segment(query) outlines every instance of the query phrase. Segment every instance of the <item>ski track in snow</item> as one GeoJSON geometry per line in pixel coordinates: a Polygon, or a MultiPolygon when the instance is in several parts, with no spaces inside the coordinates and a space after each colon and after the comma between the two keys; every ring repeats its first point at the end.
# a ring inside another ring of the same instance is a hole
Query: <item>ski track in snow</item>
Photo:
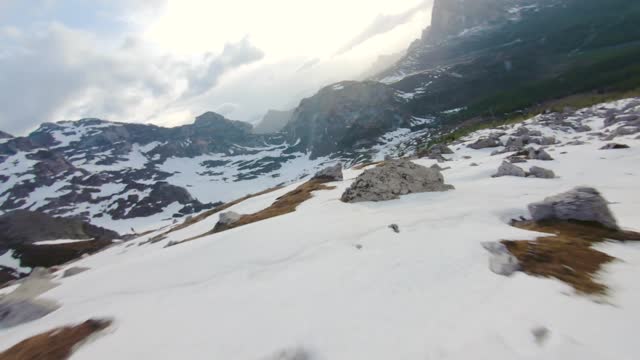
{"type": "MultiPolygon", "coordinates": [[[[0,349],[4,349],[33,334],[92,317],[113,316],[117,322],[109,333],[79,348],[71,359],[262,359],[285,348],[304,346],[318,359],[490,359],[494,360],[573,359],[587,360],[634,359],[639,354],[633,337],[640,317],[640,244],[604,243],[597,247],[621,259],[606,266],[600,275],[612,290],[605,304],[574,294],[571,288],[561,282],[518,273],[509,278],[496,275],[488,269],[488,255],[480,243],[505,239],[534,239],[537,234],[508,226],[509,219],[526,213],[526,205],[580,185],[594,186],[603,193],[622,226],[640,231],[640,198],[637,165],[640,160],[640,141],[630,136],[614,140],[630,145],[632,149],[604,151],[597,150],[605,143],[584,133],[565,133],[534,125],[528,126],[566,142],[579,138],[590,143],[578,146],[552,146],[554,161],[532,161],[517,165],[527,169],[535,165],[551,169],[560,177],[555,179],[491,178],[506,155],[489,156],[494,149],[473,150],[458,144],[443,177],[457,188],[450,192],[414,194],[389,202],[346,204],[339,201],[340,195],[361,171],[345,170],[345,181],[334,183],[337,189],[318,191],[295,212],[164,249],[166,243],[201,234],[215,226],[218,214],[172,234],[156,244],[139,244],[167,230],[163,229],[70,264],[92,268],[87,272],[59,281],[63,284],[43,296],[60,302],[63,307],[42,319],[0,332],[0,349]],[[531,330],[542,325],[550,330],[549,340],[541,346],[535,343],[531,330]],[[401,227],[398,235],[386,227],[394,222],[401,227]]],[[[265,208],[295,185],[250,199],[228,210],[248,214],[265,208]]],[[[602,117],[589,120],[595,131],[602,127],[602,117]]],[[[436,162],[422,158],[415,163],[429,166],[436,162]]],[[[468,138],[468,143],[490,131],[481,131],[468,138]]],[[[609,106],[624,106],[623,101],[609,106]]]]}

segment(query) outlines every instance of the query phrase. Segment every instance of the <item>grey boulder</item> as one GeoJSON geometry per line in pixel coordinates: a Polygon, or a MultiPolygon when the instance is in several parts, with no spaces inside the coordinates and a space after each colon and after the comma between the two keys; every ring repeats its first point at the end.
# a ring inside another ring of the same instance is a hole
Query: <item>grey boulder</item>
{"type": "Polygon", "coordinates": [[[516,177],[524,177],[526,176],[526,172],[521,168],[509,162],[505,161],[504,161],[498,169],[498,171],[493,177],[515,176],[516,177]]]}
{"type": "Polygon", "coordinates": [[[487,148],[492,148],[502,146],[502,145],[497,137],[484,137],[486,138],[481,138],[479,139],[475,142],[467,146],[469,147],[476,150],[487,148]]]}
{"type": "Polygon", "coordinates": [[[540,178],[545,179],[551,179],[556,177],[554,172],[551,170],[540,167],[534,166],[530,168],[529,173],[530,177],[540,178]]]}
{"type": "Polygon", "coordinates": [[[90,269],[86,267],[80,267],[74,266],[64,271],[62,277],[65,278],[71,277],[77,275],[86,271],[90,269]]]}
{"type": "Polygon", "coordinates": [[[529,151],[528,158],[532,160],[537,160],[550,161],[554,159],[543,149],[535,149],[531,148],[527,150],[529,151]]]}
{"type": "Polygon", "coordinates": [[[321,170],[314,175],[312,179],[326,180],[331,181],[343,181],[343,175],[342,170],[343,168],[341,163],[336,164],[325,168],[321,170]]]}
{"type": "Polygon", "coordinates": [[[242,215],[232,211],[228,211],[230,212],[225,212],[220,214],[218,224],[225,225],[230,225],[236,222],[242,218],[242,215]]]}
{"type": "Polygon", "coordinates": [[[619,229],[617,222],[610,210],[607,202],[596,189],[589,187],[578,187],[570,191],[549,197],[540,202],[532,203],[528,207],[534,221],[553,220],[571,220],[595,222],[612,229],[619,229]]]}
{"type": "Polygon", "coordinates": [[[432,192],[438,192],[452,190],[453,186],[445,184],[443,175],[438,170],[418,165],[408,160],[401,159],[386,162],[382,165],[365,171],[359,176],[343,194],[341,200],[344,202],[351,203],[369,201],[383,201],[397,199],[402,195],[413,193],[432,192]]]}
{"type": "Polygon", "coordinates": [[[628,145],[624,144],[612,143],[607,144],[599,149],[604,150],[609,150],[622,149],[626,149],[630,148],[628,145]]]}
{"type": "Polygon", "coordinates": [[[510,253],[505,245],[499,242],[486,242],[482,244],[483,248],[487,250],[490,254],[489,265],[490,270],[498,275],[509,276],[520,270],[520,265],[517,258],[512,254],[510,253]]]}

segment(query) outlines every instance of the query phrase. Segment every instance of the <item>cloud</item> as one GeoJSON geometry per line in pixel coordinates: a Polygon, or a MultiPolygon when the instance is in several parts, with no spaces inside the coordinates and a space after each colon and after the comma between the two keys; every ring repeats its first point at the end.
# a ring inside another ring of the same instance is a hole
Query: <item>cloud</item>
{"type": "Polygon", "coordinates": [[[423,2],[416,6],[401,13],[392,15],[379,15],[359,34],[353,38],[337,51],[335,55],[341,55],[346,53],[375,36],[386,33],[410,21],[416,13],[428,10],[433,1],[434,0],[424,0],[423,2]]]}
{"type": "Polygon", "coordinates": [[[63,25],[54,23],[41,32],[12,39],[10,52],[0,53],[0,119],[0,129],[16,134],[21,134],[34,128],[42,122],[87,117],[97,117],[129,121],[145,121],[160,108],[202,95],[215,86],[221,76],[243,65],[259,60],[264,55],[246,39],[234,44],[227,44],[220,55],[209,54],[201,61],[194,64],[173,58],[169,55],[156,53],[137,38],[129,38],[113,48],[99,48],[95,45],[104,40],[89,32],[69,28],[63,25]]]}

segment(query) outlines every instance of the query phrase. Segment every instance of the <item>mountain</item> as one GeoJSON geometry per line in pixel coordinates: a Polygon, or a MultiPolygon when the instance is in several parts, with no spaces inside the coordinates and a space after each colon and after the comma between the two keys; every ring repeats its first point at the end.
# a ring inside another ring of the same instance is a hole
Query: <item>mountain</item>
{"type": "Polygon", "coordinates": [[[405,104],[395,96],[396,90],[378,82],[348,83],[323,89],[317,94],[302,101],[281,133],[259,135],[246,123],[227,119],[216,113],[208,112],[196,118],[193,124],[170,128],[141,124],[118,123],[97,119],[86,119],[43,124],[28,136],[8,139],[0,143],[0,210],[8,212],[18,209],[27,209],[57,216],[76,217],[123,233],[142,230],[160,223],[173,223],[175,219],[199,212],[246,195],[308,176],[328,162],[341,161],[345,163],[381,158],[394,151],[398,137],[412,138],[411,128],[421,122],[402,110],[405,104]],[[392,133],[403,128],[401,134],[392,133]],[[388,137],[380,136],[392,132],[388,137]]]}
{"type": "Polygon", "coordinates": [[[253,127],[253,132],[257,134],[274,134],[280,132],[287,124],[291,119],[295,110],[282,111],[276,110],[269,110],[258,124],[253,127]]]}
{"type": "Polygon", "coordinates": [[[2,131],[0,131],[0,140],[9,139],[13,138],[13,136],[9,134],[2,131]]]}
{"type": "MultiPolygon", "coordinates": [[[[206,213],[185,222],[160,229],[60,268],[51,276],[59,286],[41,295],[38,300],[54,300],[60,306],[46,317],[1,330],[0,349],[7,349],[37,334],[97,317],[113,319],[115,326],[74,348],[73,360],[136,359],[248,359],[281,360],[320,359],[345,360],[434,359],[471,360],[578,359],[582,360],[637,359],[638,350],[634,330],[638,323],[640,248],[637,241],[590,240],[592,234],[605,231],[599,227],[588,228],[586,240],[580,223],[569,223],[561,229],[516,227],[519,217],[531,218],[528,205],[579,186],[595,186],[609,202],[608,207],[624,229],[640,231],[640,199],[639,182],[640,140],[635,133],[615,139],[629,149],[598,150],[610,142],[604,138],[624,124],[607,122],[611,116],[640,114],[640,99],[628,99],[570,112],[542,114],[520,124],[476,131],[451,146],[443,167],[451,167],[440,174],[455,190],[402,195],[399,199],[381,202],[346,203],[339,200],[364,172],[377,167],[344,170],[344,180],[323,184],[292,212],[212,234],[223,213],[206,213]],[[528,172],[535,166],[555,171],[556,178],[492,177],[512,153],[490,155],[503,150],[510,138],[522,138],[526,133],[532,138],[554,137],[557,143],[546,147],[555,160],[528,160],[515,164],[528,172]],[[493,272],[503,258],[514,259],[510,249],[521,248],[515,264],[523,268],[507,277],[493,272]],[[474,144],[493,135],[498,137],[495,149],[474,149],[474,144]],[[580,285],[605,286],[604,293],[584,293],[580,285]],[[67,279],[61,275],[75,267],[87,270],[67,279]],[[498,257],[487,251],[492,245],[507,248],[498,257]]],[[[265,214],[298,194],[307,182],[303,181],[240,201],[225,209],[238,214],[265,214]]],[[[31,341],[31,352],[46,355],[50,341],[31,341]]],[[[413,160],[415,166],[432,167],[438,161],[425,158],[413,160]]],[[[41,279],[34,284],[49,284],[41,279]]]]}

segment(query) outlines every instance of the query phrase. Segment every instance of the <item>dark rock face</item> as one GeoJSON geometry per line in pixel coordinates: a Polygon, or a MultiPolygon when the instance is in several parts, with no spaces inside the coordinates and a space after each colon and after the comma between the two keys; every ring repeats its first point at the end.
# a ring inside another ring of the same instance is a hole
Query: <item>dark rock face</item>
{"type": "Polygon", "coordinates": [[[429,38],[433,41],[438,41],[448,36],[457,35],[464,30],[485,24],[494,23],[505,19],[507,8],[517,2],[513,0],[434,0],[431,28],[427,30],[429,38]]]}
{"type": "Polygon", "coordinates": [[[117,207],[108,213],[116,220],[150,216],[162,212],[164,208],[175,202],[185,206],[183,214],[187,214],[207,209],[213,207],[213,205],[205,205],[194,199],[186,189],[172,185],[166,182],[158,182],[153,185],[149,196],[142,199],[135,198],[127,199],[119,199],[117,207]]]}
{"type": "Polygon", "coordinates": [[[5,132],[1,131],[0,132],[0,139],[8,139],[13,138],[13,136],[5,132]]]}
{"type": "Polygon", "coordinates": [[[349,151],[375,144],[379,137],[387,132],[403,127],[411,127],[411,116],[403,101],[397,97],[397,91],[383,84],[374,82],[343,82],[338,84],[324,88],[315,95],[302,101],[288,124],[283,131],[289,143],[295,143],[300,139],[300,145],[308,150],[313,158],[329,155],[341,151],[349,151]]]}

